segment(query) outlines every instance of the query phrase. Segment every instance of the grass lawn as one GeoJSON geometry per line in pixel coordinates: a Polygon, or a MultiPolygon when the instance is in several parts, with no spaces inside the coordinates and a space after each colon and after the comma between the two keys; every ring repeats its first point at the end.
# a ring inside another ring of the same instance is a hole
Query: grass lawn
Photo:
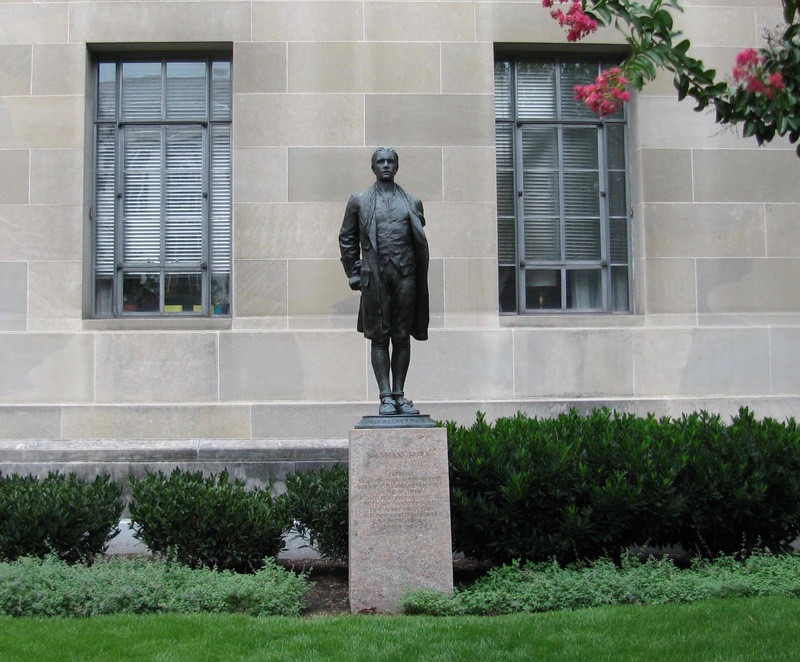
{"type": "Polygon", "coordinates": [[[285,660],[295,662],[330,660],[379,662],[413,660],[462,660],[472,662],[490,660],[553,660],[564,661],[623,660],[664,661],[719,660],[723,662],[800,659],[800,600],[788,598],[754,598],[709,601],[692,604],[639,607],[605,607],[578,611],[496,617],[416,617],[351,616],[310,619],[274,617],[260,619],[234,615],[200,615],[114,616],[74,619],[0,618],[0,659],[4,662],[90,661],[101,660],[146,661],[244,661],[285,660]]]}

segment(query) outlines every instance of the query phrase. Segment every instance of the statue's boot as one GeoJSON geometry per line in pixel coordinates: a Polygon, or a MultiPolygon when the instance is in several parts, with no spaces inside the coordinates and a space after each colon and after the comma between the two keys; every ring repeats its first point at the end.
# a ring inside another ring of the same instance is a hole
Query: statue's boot
{"type": "Polygon", "coordinates": [[[381,403],[379,407],[379,415],[383,416],[390,415],[396,415],[398,412],[395,399],[391,393],[387,394],[382,394],[380,399],[381,403]]]}
{"type": "Polygon", "coordinates": [[[400,393],[393,393],[394,401],[396,408],[397,414],[408,415],[414,415],[420,413],[419,409],[415,408],[412,401],[406,399],[401,391],[400,393]]]}
{"type": "Polygon", "coordinates": [[[392,375],[394,387],[392,391],[396,407],[397,413],[406,415],[419,414],[419,410],[414,407],[412,402],[404,397],[404,384],[410,363],[410,356],[411,350],[410,345],[406,346],[393,346],[391,359],[392,369],[392,375]]]}

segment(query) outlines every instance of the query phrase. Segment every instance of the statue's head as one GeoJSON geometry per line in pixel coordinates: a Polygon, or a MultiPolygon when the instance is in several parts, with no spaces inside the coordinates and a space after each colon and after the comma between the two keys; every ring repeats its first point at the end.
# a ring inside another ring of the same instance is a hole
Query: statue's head
{"type": "Polygon", "coordinates": [[[374,169],[378,156],[382,152],[388,152],[392,154],[396,163],[397,163],[399,168],[399,156],[394,148],[390,147],[382,146],[384,147],[378,147],[373,154],[371,160],[371,164],[374,169]]]}
{"type": "Polygon", "coordinates": [[[378,181],[385,181],[392,182],[399,167],[399,158],[397,153],[393,148],[387,147],[379,147],[373,154],[371,159],[372,169],[378,181]]]}

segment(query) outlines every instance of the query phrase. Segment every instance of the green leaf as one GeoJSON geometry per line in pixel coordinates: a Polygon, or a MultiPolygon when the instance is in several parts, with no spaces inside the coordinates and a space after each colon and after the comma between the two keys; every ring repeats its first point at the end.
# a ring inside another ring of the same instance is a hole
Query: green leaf
{"type": "Polygon", "coordinates": [[[687,95],[689,88],[689,84],[690,82],[688,78],[684,73],[680,75],[676,75],[674,79],[674,85],[678,92],[678,99],[683,100],[687,95]]]}
{"type": "Polygon", "coordinates": [[[680,55],[685,55],[688,51],[691,45],[690,41],[688,39],[684,39],[677,44],[673,46],[672,50],[680,55]]]}
{"type": "Polygon", "coordinates": [[[667,32],[671,32],[673,25],[673,19],[671,15],[668,11],[662,9],[656,13],[654,18],[659,22],[665,27],[667,32]]]}

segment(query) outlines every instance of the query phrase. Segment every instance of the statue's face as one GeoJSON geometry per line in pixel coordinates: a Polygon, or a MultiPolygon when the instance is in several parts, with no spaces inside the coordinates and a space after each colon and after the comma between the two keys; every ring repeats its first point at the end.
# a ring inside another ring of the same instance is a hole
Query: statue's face
{"type": "Polygon", "coordinates": [[[380,150],[374,154],[372,161],[372,170],[375,174],[378,181],[393,182],[398,169],[398,159],[394,152],[387,150],[380,150]]]}

